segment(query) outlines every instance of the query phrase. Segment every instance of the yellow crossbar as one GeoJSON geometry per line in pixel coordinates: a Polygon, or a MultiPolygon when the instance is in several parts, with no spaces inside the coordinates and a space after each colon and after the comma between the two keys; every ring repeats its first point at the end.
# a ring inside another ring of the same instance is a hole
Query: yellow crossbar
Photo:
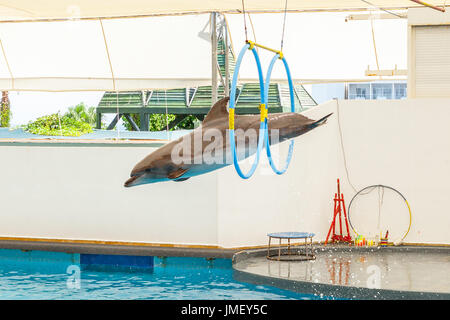
{"type": "Polygon", "coordinates": [[[279,54],[279,59],[283,59],[283,55],[282,51],[274,49],[268,47],[254,42],[249,40],[247,40],[247,44],[248,42],[250,45],[249,49],[251,50],[255,46],[256,46],[263,49],[273,52],[277,54],[279,54]]]}

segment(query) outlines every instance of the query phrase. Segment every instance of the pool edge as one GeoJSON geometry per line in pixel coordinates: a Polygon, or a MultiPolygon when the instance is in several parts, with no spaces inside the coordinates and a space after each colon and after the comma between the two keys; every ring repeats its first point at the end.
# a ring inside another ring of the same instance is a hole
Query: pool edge
{"type": "Polygon", "coordinates": [[[195,257],[212,258],[224,258],[231,259],[238,250],[230,249],[194,247],[178,247],[154,246],[134,244],[133,245],[113,244],[88,243],[70,242],[35,241],[19,240],[0,240],[0,249],[8,249],[29,250],[59,252],[86,254],[124,255],[145,256],[195,257]]]}

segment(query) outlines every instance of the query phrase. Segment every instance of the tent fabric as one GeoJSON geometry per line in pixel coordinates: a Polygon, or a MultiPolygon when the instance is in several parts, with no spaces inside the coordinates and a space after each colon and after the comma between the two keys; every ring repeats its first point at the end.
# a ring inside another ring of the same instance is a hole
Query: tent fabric
{"type": "MultiPolygon", "coordinates": [[[[112,19],[102,21],[103,28],[98,20],[66,21],[22,23],[0,23],[0,90],[15,91],[121,91],[184,88],[211,85],[211,43],[206,41],[209,36],[209,14],[196,15],[155,17],[127,19],[112,19]],[[204,31],[205,37],[198,36],[204,31]]],[[[362,79],[368,64],[375,68],[370,21],[345,22],[346,13],[293,13],[287,15],[284,45],[283,51],[288,60],[293,78],[299,83],[320,83],[323,78],[331,82],[344,79],[362,79]]],[[[380,67],[385,69],[406,68],[406,31],[407,23],[404,18],[373,21],[377,41],[380,67]]],[[[258,42],[279,49],[283,14],[251,15],[258,42]],[[273,22],[267,25],[267,19],[273,22]]],[[[240,50],[245,40],[242,15],[227,15],[232,40],[236,50],[240,50]]],[[[246,55],[239,74],[241,82],[254,82],[257,77],[251,55],[246,55]]],[[[270,80],[274,83],[287,83],[284,69],[277,64],[270,80]]],[[[264,66],[272,59],[272,53],[262,50],[259,55],[264,66]]]]}
{"type": "MultiPolygon", "coordinates": [[[[242,4],[241,0],[202,1],[170,0],[94,0],[0,0],[0,90],[15,91],[122,91],[178,88],[211,85],[211,44],[208,40],[210,14],[201,12],[217,12],[240,13],[242,4]]],[[[284,52],[288,55],[293,77],[299,79],[330,78],[330,74],[337,74],[341,78],[360,78],[368,64],[372,45],[367,20],[344,25],[343,17],[325,17],[320,21],[304,12],[302,19],[291,19],[288,14],[284,52]],[[342,57],[356,56],[351,67],[342,62],[342,57]],[[310,62],[312,57],[321,62],[319,66],[310,62]],[[303,32],[312,29],[319,37],[303,32]],[[323,28],[325,23],[336,27],[323,28]],[[359,35],[358,30],[364,30],[364,36],[359,35]]],[[[387,9],[419,6],[410,0],[338,0],[288,0],[288,11],[315,11],[372,9],[379,7],[387,9]]],[[[258,39],[275,48],[279,43],[281,23],[277,26],[268,25],[263,19],[265,15],[253,15],[258,39]]],[[[245,0],[246,9],[250,12],[277,12],[284,10],[285,0],[245,0]]],[[[238,51],[243,41],[242,15],[228,14],[232,39],[238,51]]],[[[394,43],[380,44],[382,54],[390,49],[396,57],[399,51],[404,56],[397,37],[394,43]]],[[[241,78],[256,78],[252,63],[247,63],[240,73],[241,78]]],[[[393,35],[401,34],[404,29],[396,27],[403,21],[392,21],[393,35]]],[[[285,79],[285,74],[277,66],[272,78],[285,79]]],[[[397,61],[384,61],[385,68],[393,68],[397,61]]],[[[443,5],[443,0],[429,0],[432,5],[443,5]]]]}
{"type": "Polygon", "coordinates": [[[199,37],[198,33],[209,22],[210,14],[176,17],[153,17],[129,19],[68,21],[21,23],[0,23],[0,39],[1,43],[0,60],[0,90],[17,91],[123,91],[153,88],[172,88],[211,84],[211,43],[199,37]]]}
{"type": "MultiPolygon", "coordinates": [[[[2,0],[0,4],[0,21],[30,21],[68,19],[84,19],[130,17],[161,15],[170,15],[214,12],[229,13],[239,13],[242,9],[242,0],[113,0],[33,0],[2,0]]],[[[319,11],[342,10],[363,10],[375,7],[388,9],[418,7],[420,5],[408,0],[315,0],[288,0],[288,11],[319,11]]],[[[283,11],[285,6],[285,0],[245,0],[245,7],[248,12],[276,12],[283,11]]],[[[444,5],[445,0],[428,0],[427,2],[433,5],[440,6],[444,5]]]]}
{"type": "MultiPolygon", "coordinates": [[[[283,53],[290,67],[292,76],[298,83],[307,84],[329,82],[340,82],[344,79],[348,82],[358,80],[371,81],[379,77],[366,77],[365,72],[369,65],[372,70],[377,68],[374,50],[370,20],[350,21],[346,22],[347,12],[333,13],[293,13],[287,15],[284,42],[283,53]]],[[[372,20],[373,24],[380,69],[407,69],[407,19],[389,19],[372,20]]],[[[252,22],[248,32],[250,39],[254,39],[251,25],[255,28],[255,36],[258,42],[272,48],[279,49],[281,45],[283,18],[283,14],[251,15],[252,22]]],[[[235,50],[239,51],[244,44],[245,38],[243,19],[240,15],[227,15],[235,50]]],[[[246,53],[239,74],[241,82],[257,78],[257,72],[252,55],[246,53]]],[[[277,63],[273,69],[271,81],[276,83],[276,79],[287,79],[282,63],[277,63]]],[[[259,56],[265,73],[274,53],[265,50],[259,50],[259,56]]]]}

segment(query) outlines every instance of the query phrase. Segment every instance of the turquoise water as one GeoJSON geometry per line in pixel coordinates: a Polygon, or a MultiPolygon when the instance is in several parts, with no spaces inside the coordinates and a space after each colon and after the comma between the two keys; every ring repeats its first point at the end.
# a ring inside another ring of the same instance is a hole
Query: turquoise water
{"type": "Polygon", "coordinates": [[[314,299],[314,296],[299,294],[267,286],[258,286],[235,281],[230,259],[207,260],[203,258],[155,258],[154,268],[147,270],[127,270],[88,268],[79,265],[80,258],[78,254],[0,249],[0,299],[165,299],[169,300],[182,299],[248,299],[252,300],[269,299],[314,299]]]}
{"type": "MultiPolygon", "coordinates": [[[[94,129],[92,133],[85,134],[78,137],[58,136],[50,136],[38,135],[27,132],[20,128],[13,129],[7,128],[0,128],[0,138],[5,139],[66,139],[70,140],[85,139],[95,139],[93,140],[102,139],[114,139],[118,137],[116,130],[102,130],[94,129]]],[[[119,136],[120,139],[151,139],[174,140],[191,132],[193,130],[176,130],[172,131],[120,131],[119,136]]]]}

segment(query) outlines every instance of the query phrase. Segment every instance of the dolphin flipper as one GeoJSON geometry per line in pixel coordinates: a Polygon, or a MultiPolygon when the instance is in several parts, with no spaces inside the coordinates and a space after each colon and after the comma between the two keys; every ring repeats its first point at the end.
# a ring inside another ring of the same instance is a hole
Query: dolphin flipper
{"type": "Polygon", "coordinates": [[[174,179],[174,180],[179,178],[183,175],[188,171],[188,169],[178,168],[178,169],[169,173],[167,177],[170,179],[174,179]]]}
{"type": "Polygon", "coordinates": [[[180,182],[188,180],[190,177],[185,177],[187,178],[181,178],[173,180],[173,181],[178,182],[180,182]]]}

